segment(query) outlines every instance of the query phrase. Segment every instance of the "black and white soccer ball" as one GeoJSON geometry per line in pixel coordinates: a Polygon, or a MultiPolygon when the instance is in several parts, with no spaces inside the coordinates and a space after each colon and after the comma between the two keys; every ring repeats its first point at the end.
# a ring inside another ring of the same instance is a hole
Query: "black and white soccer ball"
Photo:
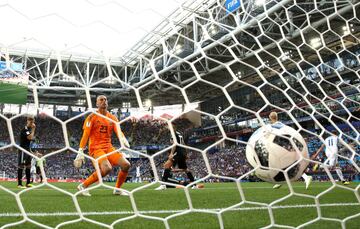
{"type": "Polygon", "coordinates": [[[255,173],[256,176],[265,181],[275,183],[280,183],[286,181],[284,173],[276,169],[286,170],[291,167],[287,172],[290,182],[299,179],[308,165],[308,161],[304,160],[304,158],[309,158],[307,145],[303,137],[294,129],[279,122],[273,124],[264,126],[255,131],[249,140],[246,149],[246,156],[248,161],[253,168],[256,168],[255,173]]]}

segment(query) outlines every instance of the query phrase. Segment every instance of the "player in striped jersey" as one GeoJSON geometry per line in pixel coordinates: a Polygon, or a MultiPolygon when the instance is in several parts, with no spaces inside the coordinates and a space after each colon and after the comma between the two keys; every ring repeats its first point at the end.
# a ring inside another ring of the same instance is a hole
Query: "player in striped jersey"
{"type": "Polygon", "coordinates": [[[324,142],[317,152],[312,156],[312,158],[316,158],[322,151],[325,146],[325,154],[327,158],[324,163],[327,166],[329,166],[331,172],[335,170],[339,178],[344,185],[348,185],[350,183],[349,182],[345,180],[342,172],[338,164],[338,159],[339,147],[338,149],[339,137],[335,134],[337,134],[336,130],[333,130],[331,135],[326,138],[324,142]]]}

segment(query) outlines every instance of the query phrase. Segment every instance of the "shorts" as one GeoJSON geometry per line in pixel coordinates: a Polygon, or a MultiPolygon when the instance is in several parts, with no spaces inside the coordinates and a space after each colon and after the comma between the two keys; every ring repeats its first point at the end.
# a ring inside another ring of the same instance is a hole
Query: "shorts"
{"type": "Polygon", "coordinates": [[[337,165],[338,161],[338,155],[336,154],[327,154],[327,156],[326,154],[327,158],[324,163],[324,164],[332,167],[337,165]]]}
{"type": "Polygon", "coordinates": [[[35,166],[32,166],[30,170],[31,175],[32,174],[35,174],[36,170],[35,166]]]}
{"type": "Polygon", "coordinates": [[[89,155],[95,159],[96,159],[106,154],[113,152],[113,153],[109,155],[98,160],[99,165],[102,160],[108,160],[112,166],[120,165],[119,164],[119,162],[123,155],[122,153],[117,151],[116,150],[114,147],[108,147],[110,148],[103,149],[99,149],[91,150],[89,153],[89,155]],[[115,150],[116,152],[114,152],[115,150]]]}
{"type": "Polygon", "coordinates": [[[186,155],[183,153],[181,153],[175,152],[173,158],[173,167],[177,167],[176,166],[180,169],[187,169],[186,159],[186,155]]]}
{"type": "Polygon", "coordinates": [[[31,163],[32,157],[28,154],[22,151],[19,151],[18,154],[18,166],[27,166],[31,165],[31,163]]]}

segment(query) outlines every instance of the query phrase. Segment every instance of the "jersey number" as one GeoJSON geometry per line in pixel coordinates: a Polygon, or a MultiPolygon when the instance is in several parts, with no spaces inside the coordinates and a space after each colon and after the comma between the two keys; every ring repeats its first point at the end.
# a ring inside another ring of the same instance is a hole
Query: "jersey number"
{"type": "Polygon", "coordinates": [[[100,133],[107,133],[107,126],[101,125],[100,129],[100,133]]]}
{"type": "Polygon", "coordinates": [[[328,141],[328,145],[331,146],[333,146],[333,139],[329,139],[328,141]]]}

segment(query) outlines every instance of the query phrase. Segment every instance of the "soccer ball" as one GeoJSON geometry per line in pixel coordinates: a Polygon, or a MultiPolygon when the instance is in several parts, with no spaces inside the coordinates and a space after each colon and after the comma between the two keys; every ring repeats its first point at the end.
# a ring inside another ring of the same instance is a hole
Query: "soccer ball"
{"type": "Polygon", "coordinates": [[[286,180],[283,172],[275,169],[285,170],[290,167],[291,167],[287,172],[290,182],[299,179],[308,165],[308,161],[302,159],[305,158],[309,158],[307,144],[301,135],[294,129],[279,122],[273,124],[264,126],[255,131],[249,140],[246,149],[246,156],[248,161],[252,167],[256,168],[255,173],[256,176],[265,181],[275,183],[280,183],[286,180]]]}

